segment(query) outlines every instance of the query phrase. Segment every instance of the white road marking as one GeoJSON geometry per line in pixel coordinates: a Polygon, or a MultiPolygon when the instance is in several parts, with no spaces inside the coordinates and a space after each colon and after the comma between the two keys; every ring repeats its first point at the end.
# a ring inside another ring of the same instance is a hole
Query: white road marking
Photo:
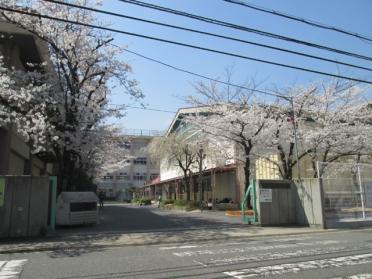
{"type": "Polygon", "coordinates": [[[287,273],[296,273],[308,270],[317,269],[321,269],[335,267],[340,267],[358,265],[363,264],[372,263],[372,254],[364,254],[360,255],[339,257],[319,260],[306,261],[295,263],[273,265],[269,266],[260,267],[245,269],[234,271],[222,272],[226,275],[232,276],[237,279],[241,279],[254,277],[261,276],[279,275],[287,273]]]}
{"type": "Polygon", "coordinates": [[[296,241],[301,241],[309,239],[311,239],[311,237],[298,237],[296,238],[286,238],[274,239],[267,241],[270,242],[281,242],[296,241]]]}
{"type": "Polygon", "coordinates": [[[25,259],[22,259],[20,260],[1,261],[0,264],[0,279],[17,279],[21,273],[23,269],[23,267],[26,263],[29,260],[25,259]]]}
{"type": "Polygon", "coordinates": [[[203,263],[203,262],[198,261],[194,260],[194,262],[198,264],[203,266],[204,267],[208,267],[208,265],[203,263]]]}
{"type": "Polygon", "coordinates": [[[203,262],[204,264],[209,266],[214,265],[220,265],[233,264],[241,262],[247,262],[252,261],[256,262],[268,260],[273,260],[294,257],[313,256],[318,255],[322,255],[327,253],[331,253],[340,252],[340,251],[353,249],[357,251],[360,250],[355,247],[337,246],[339,247],[321,248],[317,248],[305,250],[299,250],[287,252],[268,253],[255,255],[245,256],[240,256],[231,258],[213,259],[208,260],[203,262]]]}
{"type": "Polygon", "coordinates": [[[348,276],[342,277],[331,278],[334,279],[372,279],[372,273],[368,273],[370,274],[360,274],[348,276]]]}
{"type": "Polygon", "coordinates": [[[324,245],[333,244],[339,244],[341,241],[326,240],[324,241],[307,242],[303,242],[284,244],[271,245],[259,246],[249,246],[245,247],[227,248],[215,250],[201,250],[193,251],[175,252],[171,254],[181,257],[186,257],[202,255],[214,255],[234,253],[243,253],[255,251],[263,251],[277,249],[285,249],[292,248],[300,246],[302,247],[307,246],[324,245]]]}
{"type": "Polygon", "coordinates": [[[165,247],[161,247],[158,249],[163,250],[167,250],[182,249],[197,248],[201,246],[195,245],[184,245],[186,246],[181,246],[165,247]]]}
{"type": "MultiPolygon", "coordinates": [[[[211,247],[222,246],[226,246],[231,245],[229,246],[238,245],[245,245],[250,242],[244,241],[240,242],[231,242],[220,244],[213,244],[193,245],[174,246],[170,246],[160,247],[159,250],[167,250],[186,249],[192,248],[211,247]]],[[[282,242],[297,241],[301,241],[306,240],[312,238],[310,237],[291,237],[293,238],[274,239],[267,241],[264,242],[267,243],[282,242]]]]}

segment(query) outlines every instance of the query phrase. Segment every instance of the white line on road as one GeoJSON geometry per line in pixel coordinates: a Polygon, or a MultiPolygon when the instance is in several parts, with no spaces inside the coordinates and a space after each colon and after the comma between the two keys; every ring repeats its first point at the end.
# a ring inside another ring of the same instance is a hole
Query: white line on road
{"type": "MultiPolygon", "coordinates": [[[[207,247],[228,246],[241,245],[245,245],[249,242],[245,241],[241,241],[243,242],[229,242],[221,244],[212,244],[192,245],[172,246],[170,246],[160,247],[159,250],[167,250],[186,249],[196,248],[207,247]]],[[[264,242],[266,243],[283,242],[301,241],[306,240],[312,238],[310,237],[291,237],[293,238],[273,239],[270,240],[264,242]]]]}
{"type": "Polygon", "coordinates": [[[179,246],[165,247],[161,247],[158,249],[163,250],[167,250],[182,249],[197,248],[201,246],[195,245],[186,245],[184,246],[179,246]]]}
{"type": "MultiPolygon", "coordinates": [[[[316,248],[305,250],[300,250],[285,252],[273,252],[262,254],[251,255],[245,256],[239,256],[231,258],[210,259],[206,262],[204,260],[204,264],[209,266],[214,265],[219,266],[217,265],[235,264],[241,262],[251,262],[249,261],[258,262],[263,261],[280,259],[287,258],[294,258],[299,257],[310,256],[323,255],[329,253],[334,253],[346,250],[349,251],[353,249],[357,251],[359,250],[355,247],[337,246],[339,247],[320,248],[316,248]]],[[[362,248],[366,248],[365,246],[362,248]]]]}
{"type": "Polygon", "coordinates": [[[254,277],[261,276],[279,275],[287,273],[296,273],[308,270],[317,269],[321,269],[335,267],[351,266],[355,265],[371,263],[372,261],[372,254],[364,254],[360,255],[339,257],[327,259],[307,261],[295,263],[273,265],[269,266],[260,267],[245,269],[234,271],[222,272],[226,275],[232,276],[237,279],[241,279],[254,277]]]}
{"type": "Polygon", "coordinates": [[[28,259],[21,259],[21,260],[1,261],[0,264],[0,279],[15,279],[19,278],[19,276],[23,269],[23,266],[26,264],[27,260],[28,259]]]}
{"type": "Polygon", "coordinates": [[[308,246],[336,244],[340,244],[340,241],[328,240],[323,241],[307,242],[302,242],[286,244],[269,245],[261,246],[249,246],[245,247],[227,248],[215,250],[203,250],[191,251],[175,252],[171,254],[180,257],[186,257],[202,255],[214,255],[234,253],[243,253],[255,251],[264,251],[276,249],[285,249],[297,247],[302,246],[300,247],[308,246]]]}
{"type": "Polygon", "coordinates": [[[369,274],[360,274],[348,276],[342,277],[331,278],[334,279],[372,279],[372,273],[367,273],[369,274]]]}

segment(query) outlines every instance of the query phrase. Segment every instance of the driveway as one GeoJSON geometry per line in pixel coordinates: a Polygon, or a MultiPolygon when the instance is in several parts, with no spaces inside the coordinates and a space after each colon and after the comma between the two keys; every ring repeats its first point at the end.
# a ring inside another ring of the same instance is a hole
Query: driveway
{"type": "Polygon", "coordinates": [[[108,232],[106,233],[145,232],[151,232],[171,230],[186,230],[206,228],[221,228],[242,226],[241,221],[239,217],[229,217],[225,216],[223,211],[202,211],[184,212],[159,209],[152,206],[141,206],[129,204],[118,204],[106,204],[99,212],[99,225],[90,226],[57,227],[57,234],[97,233],[108,232]]]}

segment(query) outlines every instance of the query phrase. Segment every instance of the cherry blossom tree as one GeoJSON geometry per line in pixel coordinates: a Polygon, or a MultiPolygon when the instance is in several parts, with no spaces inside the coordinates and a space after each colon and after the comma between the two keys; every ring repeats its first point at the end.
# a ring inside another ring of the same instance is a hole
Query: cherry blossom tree
{"type": "Polygon", "coordinates": [[[197,156],[198,148],[195,144],[191,144],[187,140],[185,136],[181,134],[172,134],[162,137],[158,137],[154,138],[148,146],[148,152],[152,161],[156,162],[160,162],[162,168],[170,168],[177,167],[182,171],[184,184],[186,193],[186,199],[190,200],[191,181],[191,177],[193,173],[193,169],[197,161],[197,156]]]}
{"type": "MultiPolygon", "coordinates": [[[[269,132],[262,143],[263,147],[258,155],[276,165],[282,177],[286,179],[292,179],[294,170],[300,160],[310,157],[315,177],[316,173],[316,161],[333,162],[346,157],[364,153],[370,144],[368,134],[370,127],[365,120],[367,115],[359,108],[365,105],[362,98],[364,90],[352,83],[335,80],[330,82],[315,83],[307,87],[292,87],[277,93],[288,97],[288,99],[282,99],[276,106],[271,116],[273,120],[269,132]],[[278,156],[278,160],[273,160],[271,156],[275,152],[278,156]],[[297,135],[297,148],[296,140],[297,135]]],[[[300,170],[303,176],[304,170],[300,170]]]]}
{"type": "MultiPolygon", "coordinates": [[[[96,164],[81,164],[83,161],[96,159],[86,154],[96,154],[97,138],[90,135],[102,132],[99,126],[107,116],[118,115],[117,111],[108,109],[108,101],[111,89],[110,84],[122,87],[124,92],[137,99],[143,97],[135,80],[128,78],[132,68],[125,62],[119,60],[122,49],[112,44],[113,38],[111,34],[93,29],[88,27],[10,12],[1,11],[0,16],[2,20],[26,31],[42,42],[47,45],[50,56],[45,69],[52,73],[45,76],[42,84],[30,88],[22,87],[27,89],[27,93],[16,95],[20,98],[18,107],[8,106],[9,110],[15,111],[32,100],[41,105],[34,107],[33,119],[37,118],[45,123],[45,140],[39,140],[33,139],[34,151],[41,151],[45,146],[45,142],[50,143],[50,147],[46,152],[58,162],[59,170],[59,189],[64,190],[72,187],[72,179],[75,171],[83,166],[91,166],[96,164]],[[45,100],[38,92],[51,90],[52,94],[47,95],[52,99],[45,100]],[[45,101],[53,104],[53,106],[45,105],[45,101]],[[38,117],[38,113],[44,117],[38,117]],[[49,139],[55,140],[51,143],[49,139]]],[[[100,25],[94,13],[89,11],[41,1],[23,1],[16,1],[0,0],[1,5],[32,11],[36,11],[41,14],[52,15],[59,18],[100,25]]],[[[76,3],[92,7],[99,5],[100,1],[81,0],[76,3]]],[[[42,134],[35,130],[31,134],[27,132],[29,138],[33,134],[42,134]]],[[[20,121],[16,120],[17,125],[21,131],[20,121]]],[[[3,98],[9,99],[9,95],[3,98]]]]}
{"type": "Polygon", "coordinates": [[[32,72],[26,73],[23,71],[7,68],[2,62],[2,57],[0,60],[0,127],[13,125],[17,133],[22,136],[25,141],[30,143],[32,153],[45,152],[58,137],[52,137],[55,131],[54,127],[47,117],[48,111],[56,110],[56,104],[51,96],[51,88],[46,84],[40,84],[39,81],[42,80],[41,74],[37,72],[32,72]]]}
{"type": "Polygon", "coordinates": [[[245,183],[245,188],[248,188],[248,183],[252,177],[252,157],[264,138],[270,125],[271,120],[270,116],[273,108],[257,101],[257,99],[254,95],[256,85],[252,82],[247,86],[241,87],[219,86],[214,82],[208,83],[200,82],[194,85],[199,96],[192,96],[187,99],[193,104],[200,106],[205,106],[205,111],[187,118],[188,122],[197,129],[199,129],[217,139],[218,141],[230,144],[230,155],[236,160],[243,163],[245,183]],[[249,86],[253,90],[246,90],[249,86]]]}

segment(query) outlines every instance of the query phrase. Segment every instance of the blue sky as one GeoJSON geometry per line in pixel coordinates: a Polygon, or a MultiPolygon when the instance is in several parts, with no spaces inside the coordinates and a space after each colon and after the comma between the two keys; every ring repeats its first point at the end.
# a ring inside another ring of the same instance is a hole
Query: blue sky
{"type": "MultiPolygon", "coordinates": [[[[226,67],[234,67],[233,83],[240,84],[252,78],[260,84],[260,90],[274,87],[283,88],[294,85],[306,85],[310,82],[329,79],[329,77],[304,72],[206,52],[139,38],[116,34],[115,44],[125,45],[128,49],[181,68],[215,78],[224,79],[226,67]]],[[[353,37],[312,27],[228,3],[221,0],[163,0],[151,1],[147,2],[270,32],[275,33],[370,56],[372,56],[372,44],[353,37]]],[[[190,33],[119,18],[106,17],[105,21],[111,22],[111,27],[127,31],[216,49],[283,63],[372,80],[372,72],[364,71],[284,53],[244,44],[190,33]]],[[[372,10],[372,1],[366,0],[326,0],[299,1],[295,0],[278,1],[274,0],[250,0],[251,3],[349,30],[372,37],[372,18],[370,14],[372,10]]],[[[181,107],[189,106],[181,98],[195,93],[192,83],[201,80],[196,77],[181,73],[128,53],[124,53],[121,57],[133,67],[132,76],[140,82],[140,86],[146,96],[143,101],[151,108],[174,111],[181,107]]],[[[213,25],[128,4],[115,0],[104,0],[103,9],[128,15],[206,31],[277,46],[364,66],[372,67],[372,62],[352,58],[291,43],[268,38],[245,32],[213,25]]],[[[134,129],[166,130],[175,114],[134,109],[128,109],[126,117],[115,121],[127,129],[134,129]]],[[[122,88],[116,88],[111,99],[112,104],[129,104],[135,106],[140,105],[123,94],[122,88]]]]}

